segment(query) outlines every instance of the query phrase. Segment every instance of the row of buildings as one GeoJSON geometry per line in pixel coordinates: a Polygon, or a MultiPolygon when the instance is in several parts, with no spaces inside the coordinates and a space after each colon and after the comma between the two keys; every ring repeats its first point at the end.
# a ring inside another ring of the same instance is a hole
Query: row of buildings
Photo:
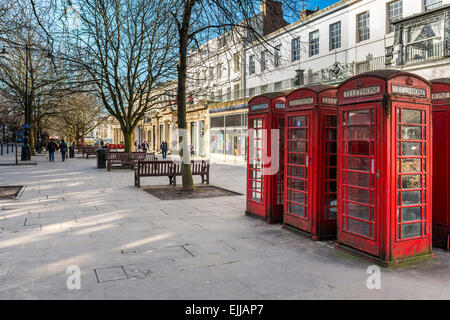
{"type": "MultiPolygon", "coordinates": [[[[249,100],[256,95],[274,92],[288,92],[300,87],[319,83],[336,85],[354,75],[377,69],[399,69],[419,74],[429,80],[444,77],[450,77],[450,0],[343,0],[321,10],[301,10],[298,21],[290,24],[283,19],[282,3],[270,0],[261,0],[260,12],[252,21],[257,34],[231,31],[207,42],[189,54],[188,89],[189,96],[187,114],[189,143],[195,156],[206,157],[219,162],[246,162],[247,113],[249,100]]],[[[168,97],[159,107],[152,109],[136,129],[135,140],[139,142],[147,141],[151,152],[158,152],[161,141],[167,141],[170,149],[176,139],[177,114],[175,102],[176,82],[170,82],[161,88],[168,97]]],[[[112,126],[112,143],[120,143],[123,139],[118,126],[112,126]]]]}

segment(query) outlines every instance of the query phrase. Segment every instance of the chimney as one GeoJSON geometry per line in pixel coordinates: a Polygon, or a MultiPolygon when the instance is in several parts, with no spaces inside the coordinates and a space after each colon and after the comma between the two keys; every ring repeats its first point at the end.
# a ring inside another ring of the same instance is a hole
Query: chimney
{"type": "Polygon", "coordinates": [[[283,13],[282,2],[271,0],[260,0],[260,11],[264,16],[264,32],[263,30],[264,35],[268,34],[277,30],[289,24],[283,19],[283,13]]]}
{"type": "Polygon", "coordinates": [[[300,21],[302,21],[306,20],[308,16],[318,11],[319,9],[319,7],[316,7],[316,11],[314,11],[307,9],[302,9],[302,11],[300,13],[300,21]]]}

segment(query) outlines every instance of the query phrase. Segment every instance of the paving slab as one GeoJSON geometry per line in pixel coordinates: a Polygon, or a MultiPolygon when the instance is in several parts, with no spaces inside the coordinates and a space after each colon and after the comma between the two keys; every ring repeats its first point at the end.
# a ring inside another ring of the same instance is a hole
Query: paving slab
{"type": "MultiPolygon", "coordinates": [[[[271,225],[245,216],[245,195],[240,196],[162,201],[134,187],[132,170],[114,170],[110,172],[96,169],[96,159],[89,160],[77,158],[62,162],[49,163],[42,157],[36,157],[37,166],[0,167],[0,183],[7,185],[25,185],[23,193],[15,200],[0,200],[0,299],[266,299],[450,299],[450,253],[437,249],[433,260],[409,268],[381,269],[381,290],[367,289],[368,267],[373,263],[335,250],[332,241],[313,242],[309,239],[284,229],[279,225],[271,225]],[[69,266],[80,267],[81,290],[70,290],[66,284],[69,266]]],[[[245,194],[245,166],[211,164],[211,181],[214,186],[245,194]]],[[[143,180],[145,186],[168,186],[168,178],[156,177],[143,180]]],[[[4,155],[0,162],[12,161],[4,155]]]]}

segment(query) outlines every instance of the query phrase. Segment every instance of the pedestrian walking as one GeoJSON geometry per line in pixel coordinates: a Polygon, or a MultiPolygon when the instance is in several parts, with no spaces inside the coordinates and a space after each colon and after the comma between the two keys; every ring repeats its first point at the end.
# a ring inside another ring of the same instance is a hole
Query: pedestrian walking
{"type": "Polygon", "coordinates": [[[161,152],[162,150],[162,155],[163,159],[166,159],[167,157],[167,145],[166,141],[163,141],[160,146],[161,152]]]}
{"type": "Polygon", "coordinates": [[[47,145],[47,151],[49,155],[49,160],[50,162],[54,162],[55,155],[55,151],[56,151],[58,147],[56,143],[55,143],[53,139],[50,139],[50,140],[47,145]]]}
{"type": "Polygon", "coordinates": [[[148,146],[146,142],[144,141],[141,145],[141,150],[145,153],[147,153],[148,147],[146,146],[148,146]]]}
{"type": "Polygon", "coordinates": [[[64,162],[66,158],[67,149],[67,145],[65,141],[64,140],[63,138],[60,144],[60,149],[62,157],[62,161],[64,162]]]}

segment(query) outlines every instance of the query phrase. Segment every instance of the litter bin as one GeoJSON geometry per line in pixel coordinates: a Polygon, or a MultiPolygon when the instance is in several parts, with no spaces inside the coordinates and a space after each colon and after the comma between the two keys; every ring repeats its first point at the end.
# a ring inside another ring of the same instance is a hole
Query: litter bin
{"type": "Polygon", "coordinates": [[[102,168],[106,168],[106,150],[105,148],[101,148],[96,150],[97,156],[97,168],[102,169],[102,168]]]}
{"type": "Polygon", "coordinates": [[[70,146],[69,147],[69,157],[71,158],[75,158],[75,150],[73,145],[72,145],[70,146]]]}

